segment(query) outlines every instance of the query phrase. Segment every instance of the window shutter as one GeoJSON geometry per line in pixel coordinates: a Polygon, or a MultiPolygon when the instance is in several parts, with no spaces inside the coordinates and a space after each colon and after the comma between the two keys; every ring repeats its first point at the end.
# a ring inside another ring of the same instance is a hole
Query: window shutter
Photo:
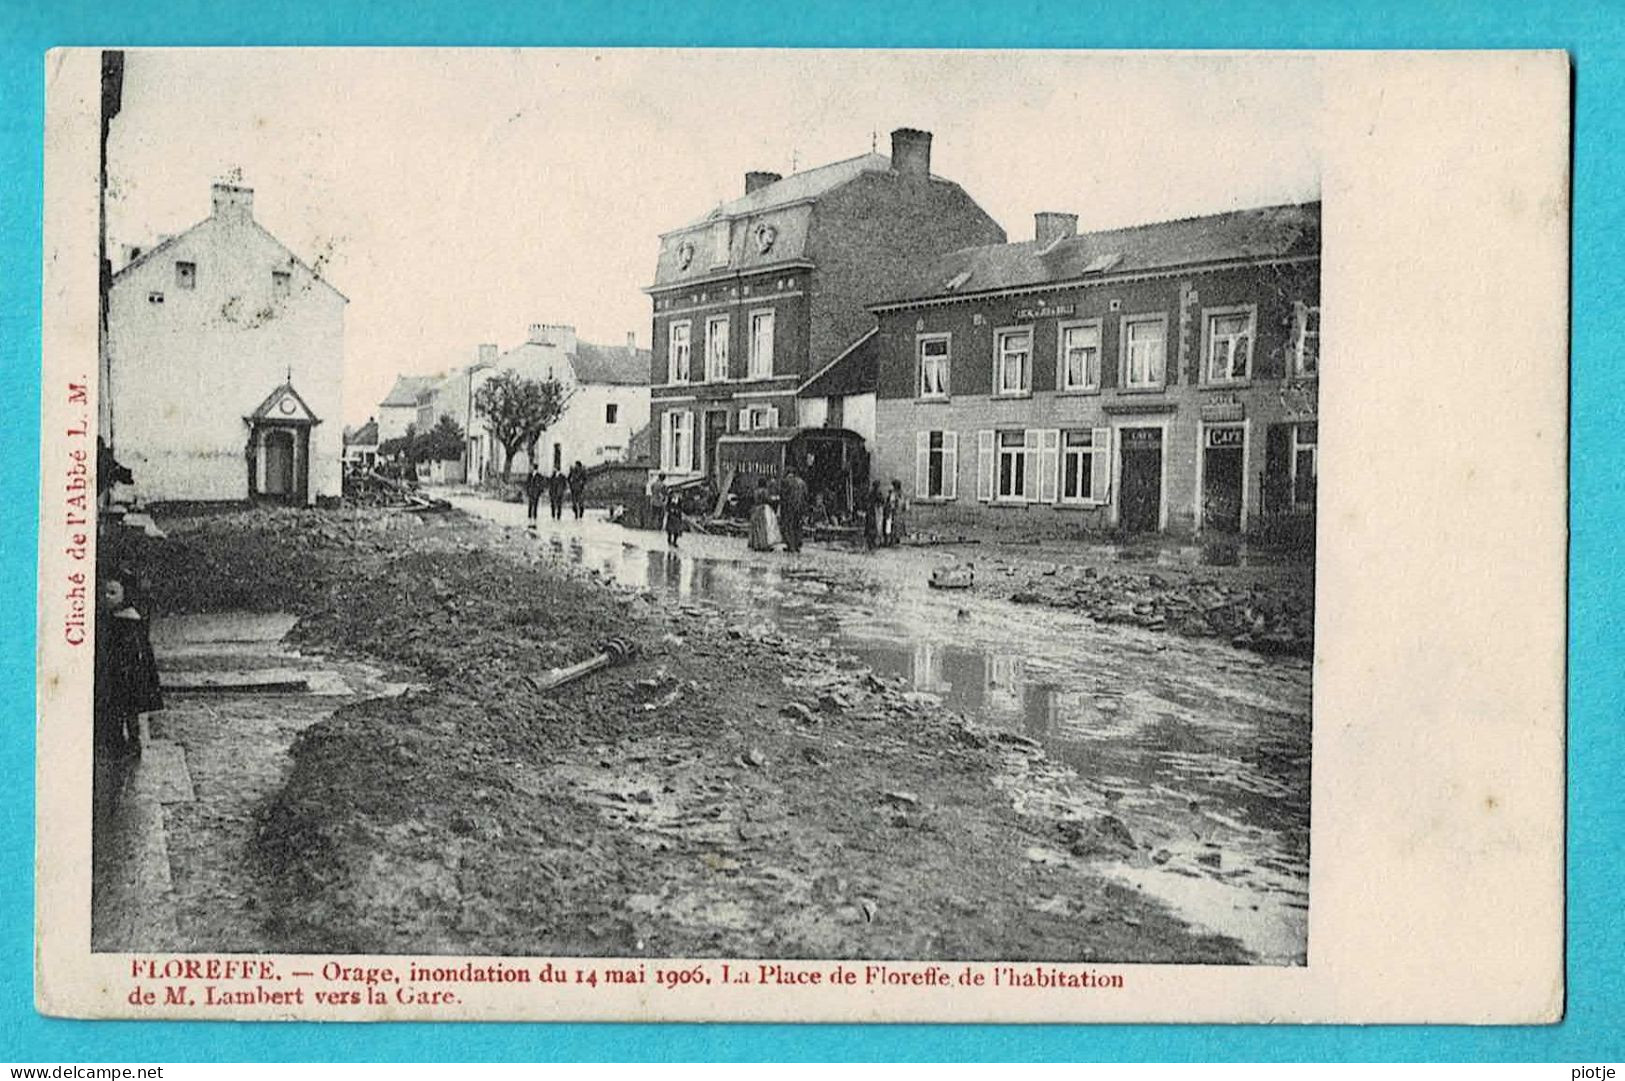
{"type": "Polygon", "coordinates": [[[766,413],[766,422],[765,427],[770,428],[777,428],[779,425],[779,411],[777,406],[772,406],[767,408],[766,413]]]}
{"type": "Polygon", "coordinates": [[[929,452],[930,432],[925,430],[916,431],[916,471],[914,489],[916,499],[933,495],[929,488],[929,452]]]}
{"type": "Polygon", "coordinates": [[[1041,459],[1040,450],[1040,430],[1032,429],[1024,429],[1024,455],[1023,500],[1034,503],[1039,500],[1041,459]]]}
{"type": "Polygon", "coordinates": [[[660,469],[667,471],[671,471],[671,462],[672,440],[671,436],[672,420],[673,413],[667,412],[661,416],[660,435],[661,439],[660,454],[660,469]]]}
{"type": "Polygon", "coordinates": [[[994,491],[994,470],[995,462],[994,445],[995,433],[991,430],[980,430],[977,432],[978,462],[977,500],[991,503],[994,491]]]}
{"type": "Polygon", "coordinates": [[[1040,431],[1040,464],[1038,500],[1043,503],[1055,503],[1058,498],[1058,480],[1060,432],[1057,428],[1040,431]]]}
{"type": "Polygon", "coordinates": [[[1091,435],[1092,451],[1090,500],[1098,504],[1110,502],[1111,450],[1111,428],[1093,428],[1091,435]]]}
{"type": "Polygon", "coordinates": [[[943,498],[951,500],[957,498],[958,454],[957,448],[958,432],[946,431],[943,434],[943,477],[944,485],[943,498]]]}

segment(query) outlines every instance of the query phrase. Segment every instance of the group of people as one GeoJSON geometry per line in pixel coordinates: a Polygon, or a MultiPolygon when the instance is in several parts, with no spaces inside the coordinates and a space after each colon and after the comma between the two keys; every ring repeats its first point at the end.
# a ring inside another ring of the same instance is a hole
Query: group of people
{"type": "Polygon", "coordinates": [[[865,543],[867,549],[900,545],[906,533],[908,503],[899,480],[893,479],[889,491],[883,491],[879,481],[873,481],[862,502],[865,543]]]}
{"type": "Polygon", "coordinates": [[[578,520],[583,518],[586,505],[587,471],[578,459],[566,475],[556,469],[551,476],[545,476],[539,471],[532,471],[526,479],[524,488],[527,504],[527,519],[532,522],[537,521],[540,498],[544,491],[549,495],[551,517],[555,520],[562,520],[565,495],[569,494],[574,518],[578,520]]]}

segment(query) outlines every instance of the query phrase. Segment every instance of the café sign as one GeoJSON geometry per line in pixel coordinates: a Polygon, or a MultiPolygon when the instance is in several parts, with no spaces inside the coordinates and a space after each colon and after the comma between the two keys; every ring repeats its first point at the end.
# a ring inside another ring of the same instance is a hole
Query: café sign
{"type": "Polygon", "coordinates": [[[1036,307],[1016,309],[1015,319],[1029,319],[1056,316],[1069,316],[1075,313],[1075,304],[1063,304],[1061,305],[1045,305],[1036,307]]]}

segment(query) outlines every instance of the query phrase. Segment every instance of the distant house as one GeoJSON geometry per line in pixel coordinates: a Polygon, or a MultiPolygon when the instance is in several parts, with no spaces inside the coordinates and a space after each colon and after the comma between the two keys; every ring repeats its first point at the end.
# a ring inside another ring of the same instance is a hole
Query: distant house
{"type": "MultiPolygon", "coordinates": [[[[477,395],[480,384],[500,372],[511,371],[527,379],[558,379],[568,399],[565,412],[538,441],[535,467],[544,472],[567,471],[576,460],[587,466],[625,460],[633,434],[648,424],[651,351],[638,348],[632,333],[624,346],[605,346],[578,340],[574,326],[563,324],[532,324],[523,343],[477,366],[471,376],[471,394],[477,395]]],[[[476,479],[501,473],[504,451],[483,419],[475,410],[468,426],[470,454],[469,478],[476,479]]],[[[534,467],[521,450],[510,467],[510,474],[526,475],[534,467]]]]}
{"type": "Polygon", "coordinates": [[[405,436],[408,428],[417,425],[419,409],[419,395],[424,388],[438,381],[440,376],[402,376],[397,377],[396,382],[384,399],[378,403],[377,418],[380,444],[405,436]]]}
{"type": "Polygon", "coordinates": [[[375,419],[369,419],[368,422],[354,429],[347,430],[344,436],[343,460],[347,467],[371,468],[377,461],[379,444],[378,425],[375,419]]]}
{"type": "Polygon", "coordinates": [[[138,491],[150,501],[222,501],[264,498],[304,505],[341,492],[344,295],[253,219],[253,189],[237,184],[215,183],[210,217],[139,255],[113,275],[108,298],[108,399],[114,416],[118,458],[133,470],[138,491]]]}

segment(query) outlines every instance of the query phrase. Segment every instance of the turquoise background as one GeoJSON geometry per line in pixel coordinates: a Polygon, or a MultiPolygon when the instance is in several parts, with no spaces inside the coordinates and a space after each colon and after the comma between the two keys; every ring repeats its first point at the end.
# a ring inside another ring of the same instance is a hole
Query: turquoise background
{"type": "Polygon", "coordinates": [[[1620,1023],[1625,957],[1625,756],[1619,705],[1625,692],[1625,627],[1610,605],[1625,513],[1625,373],[1618,260],[1625,207],[1625,4],[1283,2],[1045,3],[936,0],[880,4],[735,2],[566,4],[479,0],[415,5],[316,0],[247,6],[170,0],[104,7],[79,0],[49,4],[0,0],[0,346],[7,382],[0,410],[0,573],[10,585],[0,616],[0,759],[5,769],[0,800],[0,1061],[638,1059],[876,1059],[1427,1060],[1620,1061],[1625,1055],[1620,1023]],[[970,1027],[483,1025],[274,1025],[58,1021],[38,1017],[32,1006],[33,725],[44,51],[56,45],[221,45],[618,45],[1187,48],[1556,48],[1570,51],[1575,71],[1570,647],[1569,1010],[1562,1025],[1522,1028],[1162,1026],[970,1027]]]}

